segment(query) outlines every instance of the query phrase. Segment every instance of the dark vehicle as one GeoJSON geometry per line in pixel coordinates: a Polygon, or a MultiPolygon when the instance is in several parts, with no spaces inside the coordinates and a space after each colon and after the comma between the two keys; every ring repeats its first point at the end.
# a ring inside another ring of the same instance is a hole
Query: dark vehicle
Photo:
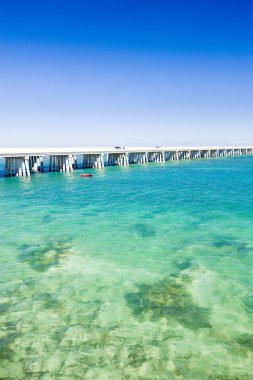
{"type": "Polygon", "coordinates": [[[121,147],[119,146],[115,146],[115,149],[121,149],[121,147]]]}

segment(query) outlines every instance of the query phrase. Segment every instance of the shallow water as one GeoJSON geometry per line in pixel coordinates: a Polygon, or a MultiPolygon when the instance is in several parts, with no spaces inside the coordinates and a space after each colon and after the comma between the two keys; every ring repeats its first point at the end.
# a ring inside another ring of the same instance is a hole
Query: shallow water
{"type": "Polygon", "coordinates": [[[201,160],[164,164],[132,165],[128,168],[110,167],[94,172],[93,178],[79,178],[80,172],[35,174],[30,178],[0,178],[1,239],[0,274],[0,379],[202,379],[252,379],[253,363],[253,157],[201,160]]]}

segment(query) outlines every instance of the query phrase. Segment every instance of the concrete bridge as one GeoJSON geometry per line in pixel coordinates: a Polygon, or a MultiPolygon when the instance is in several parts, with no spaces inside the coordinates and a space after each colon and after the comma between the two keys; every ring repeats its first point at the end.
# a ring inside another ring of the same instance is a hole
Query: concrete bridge
{"type": "Polygon", "coordinates": [[[113,165],[126,166],[130,164],[147,164],[150,162],[159,162],[209,158],[216,157],[238,156],[245,155],[253,155],[253,147],[238,146],[232,147],[214,147],[128,147],[94,148],[32,148],[0,149],[0,157],[5,158],[5,163],[4,176],[30,176],[31,173],[44,172],[44,159],[46,156],[49,162],[48,169],[50,171],[71,172],[78,167],[78,158],[80,163],[80,156],[82,168],[95,168],[100,169],[104,167],[113,165]]]}

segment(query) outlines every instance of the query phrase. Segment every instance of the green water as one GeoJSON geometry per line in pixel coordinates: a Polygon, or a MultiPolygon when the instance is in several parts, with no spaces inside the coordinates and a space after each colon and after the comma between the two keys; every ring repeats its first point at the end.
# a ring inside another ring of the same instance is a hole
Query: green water
{"type": "Polygon", "coordinates": [[[0,178],[0,241],[0,379],[215,379],[253,379],[253,156],[237,158],[199,160],[187,162],[142,165],[132,165],[128,168],[110,167],[94,172],[93,178],[79,178],[80,172],[39,174],[26,178],[0,178]]]}

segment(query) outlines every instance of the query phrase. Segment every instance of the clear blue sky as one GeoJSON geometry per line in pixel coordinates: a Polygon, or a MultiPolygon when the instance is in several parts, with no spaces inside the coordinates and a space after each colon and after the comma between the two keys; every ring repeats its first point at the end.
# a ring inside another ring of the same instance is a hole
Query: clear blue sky
{"type": "Polygon", "coordinates": [[[1,1],[0,10],[0,147],[29,146],[79,146],[106,145],[108,132],[110,145],[169,145],[192,144],[253,144],[253,1],[207,1],[176,0],[172,1],[109,1],[46,1],[1,1]]]}

